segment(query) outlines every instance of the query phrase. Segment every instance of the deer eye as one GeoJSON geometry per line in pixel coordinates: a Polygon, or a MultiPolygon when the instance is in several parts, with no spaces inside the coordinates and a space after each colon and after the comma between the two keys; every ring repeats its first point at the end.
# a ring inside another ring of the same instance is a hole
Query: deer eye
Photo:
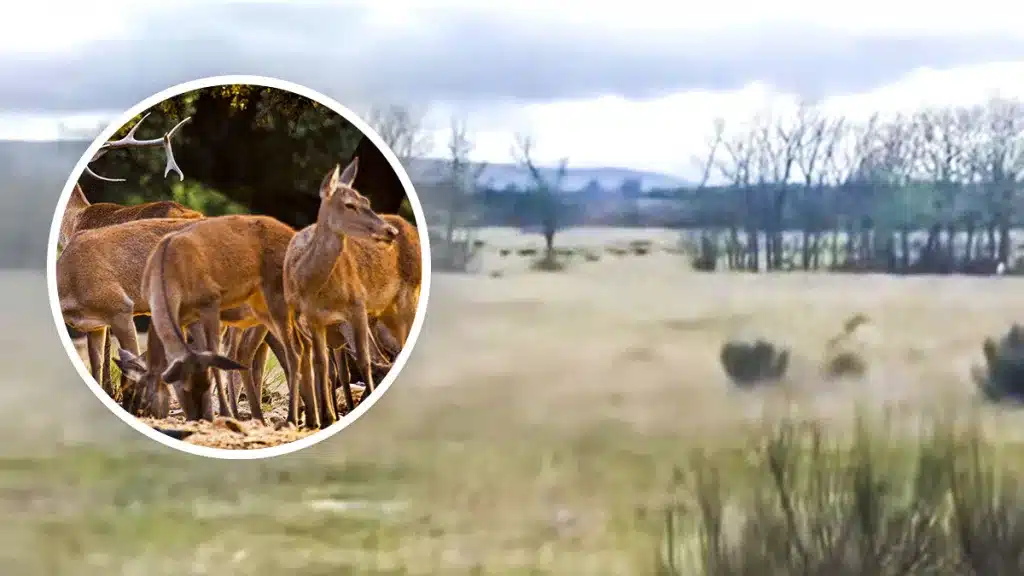
{"type": "Polygon", "coordinates": [[[355,202],[348,200],[350,201],[345,201],[344,205],[347,209],[351,209],[353,210],[357,208],[357,206],[355,202]]]}

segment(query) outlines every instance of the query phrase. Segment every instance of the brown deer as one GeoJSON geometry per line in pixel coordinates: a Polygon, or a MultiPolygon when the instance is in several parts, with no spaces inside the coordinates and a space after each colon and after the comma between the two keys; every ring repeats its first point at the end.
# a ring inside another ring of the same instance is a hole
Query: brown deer
{"type": "MultiPolygon", "coordinates": [[[[294,347],[299,355],[298,378],[303,381],[302,389],[314,389],[319,405],[321,421],[328,425],[338,420],[333,390],[330,385],[327,328],[342,323],[352,326],[355,358],[367,379],[367,392],[371,394],[374,387],[371,364],[369,319],[378,317],[403,345],[414,317],[420,282],[419,269],[421,263],[416,229],[403,219],[395,216],[380,217],[371,210],[369,201],[352,187],[358,167],[358,157],[342,170],[339,164],[325,176],[320,187],[321,203],[316,223],[296,233],[288,247],[284,267],[285,292],[295,329],[294,347]]],[[[350,410],[352,396],[347,378],[342,383],[350,410]]]]}
{"type": "MultiPolygon", "coordinates": [[[[202,218],[202,214],[173,201],[160,201],[131,206],[126,206],[113,203],[90,203],[77,182],[63,214],[57,246],[62,250],[76,230],[92,229],[147,218],[202,218]]],[[[166,159],[165,177],[172,171],[178,175],[180,182],[185,177],[174,159],[171,139],[178,130],[192,118],[188,116],[159,138],[140,140],[135,137],[135,133],[149,115],[147,112],[123,138],[105,142],[91,159],[90,163],[95,161],[111,150],[160,146],[164,147],[166,159]]],[[[87,165],[84,172],[100,180],[114,182],[121,182],[125,180],[104,177],[97,174],[87,165]]]]}
{"type": "MultiPolygon", "coordinates": [[[[282,273],[285,251],[295,232],[291,227],[269,216],[249,215],[230,215],[203,219],[162,238],[149,256],[142,277],[142,292],[149,303],[152,319],[151,335],[160,339],[166,365],[160,375],[163,381],[172,384],[192,381],[191,376],[211,368],[227,370],[246,370],[244,365],[215,351],[221,339],[222,311],[248,306],[254,315],[241,320],[225,320],[230,325],[248,328],[263,323],[285,347],[282,364],[292,375],[296,359],[283,289],[282,273]],[[202,346],[197,342],[190,346],[181,328],[199,321],[208,346],[202,346]]],[[[180,399],[187,419],[210,418],[208,388],[194,387],[180,399]]],[[[120,360],[146,372],[146,365],[135,351],[119,350],[120,360]]],[[[297,384],[290,383],[289,423],[297,424],[298,400],[297,384]]],[[[160,390],[149,390],[147,394],[156,395],[160,390]]],[[[250,404],[258,404],[258,398],[250,404]]]]}
{"type": "MultiPolygon", "coordinates": [[[[228,353],[242,359],[240,365],[248,367],[253,377],[245,382],[247,398],[257,399],[249,404],[252,418],[266,424],[261,407],[263,368],[267,358],[268,345],[280,359],[286,358],[284,349],[276,345],[277,341],[258,320],[249,306],[220,311],[220,319],[226,325],[239,333],[238,345],[227,345],[228,353]],[[238,331],[238,326],[249,327],[238,331]]],[[[142,412],[162,419],[167,417],[170,407],[167,383],[162,380],[161,374],[167,368],[166,355],[160,338],[153,336],[144,357],[134,356],[122,348],[114,361],[139,392],[133,400],[134,404],[128,409],[130,413],[142,412]]],[[[210,383],[207,371],[198,370],[185,381],[174,383],[174,391],[187,417],[212,419],[212,404],[209,394],[210,383]]],[[[238,416],[237,395],[233,388],[225,395],[218,379],[217,384],[221,415],[238,416]]],[[[193,323],[189,328],[193,346],[200,350],[207,349],[210,345],[200,323],[193,323]]],[[[286,362],[282,359],[281,363],[287,378],[286,362]]]]}
{"type": "Polygon", "coordinates": [[[160,219],[152,218],[76,232],[72,239],[57,258],[56,275],[59,300],[64,321],[73,328],[87,333],[89,358],[93,377],[99,382],[103,363],[102,344],[108,328],[118,340],[119,346],[138,354],[139,348],[133,317],[149,313],[149,305],[141,291],[142,273],[150,251],[165,234],[179,230],[199,220],[189,219],[160,219]]]}
{"type": "MultiPolygon", "coordinates": [[[[128,206],[111,203],[89,203],[80,184],[76,183],[63,214],[58,239],[58,250],[62,250],[75,232],[109,226],[142,219],[155,218],[202,218],[203,214],[172,201],[160,201],[128,206]]],[[[174,159],[171,139],[178,129],[192,118],[186,118],[158,139],[142,140],[135,139],[135,132],[148,116],[148,113],[121,139],[106,142],[93,157],[94,161],[110,150],[134,147],[149,147],[161,145],[165,148],[167,160],[165,176],[173,170],[183,181],[183,174],[174,159]]],[[[101,366],[90,366],[97,381],[107,388],[111,385],[109,373],[110,337],[108,330],[104,329],[86,334],[91,359],[97,353],[102,344],[101,366]]],[[[86,173],[105,181],[125,181],[99,176],[87,166],[86,173]]]]}

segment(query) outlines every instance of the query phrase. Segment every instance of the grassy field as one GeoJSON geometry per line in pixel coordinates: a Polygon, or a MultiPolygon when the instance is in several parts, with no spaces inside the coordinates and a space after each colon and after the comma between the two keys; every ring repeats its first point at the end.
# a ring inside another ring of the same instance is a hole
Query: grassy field
{"type": "MultiPolygon", "coordinates": [[[[683,486],[705,472],[720,470],[721,509],[732,519],[745,494],[764,480],[748,450],[766,437],[786,439],[779,418],[823,423],[837,443],[849,438],[856,413],[875,435],[887,420],[892,442],[879,466],[904,466],[919,443],[918,423],[950,409],[977,416],[980,435],[995,439],[1004,465],[1016,469],[1024,436],[1024,415],[1013,408],[981,405],[968,374],[984,336],[1002,334],[1012,320],[1024,317],[1024,284],[1016,278],[895,278],[872,276],[694,274],[683,257],[656,248],[648,255],[575,259],[564,273],[530,272],[523,256],[498,257],[497,248],[540,244],[539,239],[488,230],[484,273],[470,276],[435,275],[426,324],[406,370],[373,410],[346,431],[302,453],[260,462],[207,461],[151,443],[111,416],[78,379],[55,335],[42,274],[8,273],[1,282],[3,323],[23,330],[3,334],[7,368],[0,394],[0,515],[0,557],[11,574],[275,574],[297,570],[311,574],[666,574],[665,562],[654,562],[659,545],[672,548],[672,558],[698,540],[700,510],[686,507],[683,486]],[[742,392],[731,387],[718,364],[718,349],[725,337],[760,334],[793,347],[790,375],[780,387],[742,392]],[[869,315],[879,336],[864,379],[827,383],[817,375],[825,341],[855,312],[869,315]]],[[[595,233],[584,231],[559,236],[564,245],[606,246],[644,237],[643,231],[595,233]]],[[[675,238],[654,232],[646,237],[667,248],[675,238]]],[[[684,566],[676,574],[702,573],[684,566]]]]}

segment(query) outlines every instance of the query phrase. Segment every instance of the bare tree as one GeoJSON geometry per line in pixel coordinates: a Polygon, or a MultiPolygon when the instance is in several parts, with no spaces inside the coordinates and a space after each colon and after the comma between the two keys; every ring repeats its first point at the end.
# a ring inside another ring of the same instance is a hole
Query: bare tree
{"type": "Polygon", "coordinates": [[[801,264],[804,271],[817,268],[821,234],[824,228],[825,211],[822,194],[828,173],[826,167],[834,157],[845,127],[845,118],[829,118],[815,108],[802,109],[807,128],[803,133],[800,142],[796,161],[803,184],[802,192],[799,203],[803,209],[799,211],[802,222],[801,255],[801,264]]]}
{"type": "Polygon", "coordinates": [[[977,126],[964,111],[951,108],[924,109],[914,116],[917,137],[920,147],[920,165],[935,187],[936,196],[934,200],[935,222],[930,230],[925,249],[927,261],[922,263],[932,272],[952,272],[956,264],[955,256],[957,227],[957,216],[963,208],[962,201],[965,182],[970,178],[971,166],[967,143],[977,126]],[[945,227],[947,244],[941,253],[941,232],[945,227]]]}
{"type": "Polygon", "coordinates": [[[425,110],[421,111],[413,110],[406,106],[396,105],[376,106],[371,109],[367,118],[368,123],[376,130],[402,163],[407,166],[410,159],[424,156],[429,153],[433,145],[432,139],[424,125],[425,110]]]}
{"type": "Polygon", "coordinates": [[[730,268],[737,268],[756,271],[759,267],[759,253],[758,240],[759,228],[757,203],[752,179],[755,171],[756,151],[754,144],[754,129],[743,130],[720,140],[720,146],[723,154],[719,154],[714,162],[719,174],[731,184],[730,189],[731,203],[737,207],[733,212],[730,228],[730,236],[728,254],[730,268]],[[747,242],[746,259],[741,258],[740,241],[737,228],[743,226],[747,242]]]}
{"type": "Polygon", "coordinates": [[[980,204],[987,215],[987,259],[995,263],[1010,264],[1010,227],[1017,210],[1019,188],[1024,177],[1024,103],[994,97],[978,116],[982,129],[979,136],[972,139],[969,152],[974,170],[973,174],[981,192],[980,204]]]}
{"type": "Polygon", "coordinates": [[[451,271],[467,271],[476,259],[478,249],[476,226],[478,202],[477,197],[479,179],[487,164],[471,162],[470,157],[473,148],[473,144],[468,135],[468,123],[463,119],[452,117],[449,131],[447,171],[442,184],[437,190],[442,197],[436,199],[437,203],[444,206],[442,227],[445,233],[438,253],[440,268],[451,271]]]}
{"type": "Polygon", "coordinates": [[[545,242],[545,261],[554,263],[554,239],[560,225],[560,219],[564,209],[561,194],[568,167],[568,158],[562,158],[552,178],[547,178],[535,164],[532,157],[533,143],[532,138],[518,133],[512,153],[517,163],[526,168],[530,175],[532,182],[532,193],[545,242]]]}
{"type": "Polygon", "coordinates": [[[771,192],[770,196],[771,200],[767,216],[768,232],[766,263],[769,269],[776,270],[782,268],[783,246],[783,225],[788,201],[793,187],[791,181],[804,136],[808,128],[808,106],[802,105],[794,117],[780,117],[769,115],[766,122],[761,125],[758,142],[762,156],[763,167],[768,170],[762,172],[762,181],[771,192]]]}

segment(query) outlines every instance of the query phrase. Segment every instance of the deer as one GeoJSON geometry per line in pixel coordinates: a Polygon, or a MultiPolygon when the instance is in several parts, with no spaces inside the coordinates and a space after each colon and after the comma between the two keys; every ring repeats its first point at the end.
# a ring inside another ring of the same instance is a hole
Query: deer
{"type": "MultiPolygon", "coordinates": [[[[160,340],[163,359],[149,358],[150,366],[134,351],[121,348],[118,352],[119,360],[139,372],[160,370],[160,377],[165,383],[177,385],[194,381],[192,377],[213,368],[231,371],[247,371],[246,365],[219,353],[223,311],[248,306],[252,314],[242,319],[225,319],[227,325],[248,328],[262,324],[284,345],[282,365],[290,376],[288,423],[298,425],[298,391],[293,368],[296,362],[282,280],[285,251],[295,232],[290,226],[270,216],[254,215],[230,215],[202,219],[161,239],[149,255],[142,275],[141,290],[149,305],[152,321],[151,334],[160,340]],[[188,343],[181,328],[196,322],[200,324],[205,343],[188,343]]],[[[182,390],[179,399],[187,420],[212,419],[208,383],[182,390]]],[[[163,389],[158,387],[147,389],[146,394],[157,401],[163,389]]],[[[256,395],[249,404],[254,406],[260,403],[256,395]]]]}
{"type": "MultiPolygon", "coordinates": [[[[63,250],[76,231],[90,230],[142,219],[155,218],[172,218],[199,219],[205,215],[173,201],[159,201],[130,206],[125,206],[113,203],[90,203],[80,184],[76,183],[64,211],[58,235],[58,251],[63,250]]],[[[89,162],[95,161],[110,150],[137,147],[151,147],[160,145],[164,147],[167,161],[165,177],[173,170],[182,182],[184,175],[174,159],[171,138],[191,117],[185,118],[160,138],[140,140],[135,137],[135,133],[149,115],[147,112],[123,138],[105,142],[89,162]]],[[[109,374],[110,336],[107,329],[102,329],[87,333],[87,344],[94,378],[106,388],[111,385],[109,374]],[[98,358],[100,362],[92,362],[98,358]]],[[[96,174],[86,165],[86,173],[100,180],[123,183],[124,179],[109,178],[96,174]]]]}
{"type": "MultiPolygon", "coordinates": [[[[203,214],[172,201],[160,201],[145,203],[133,206],[126,206],[113,203],[89,203],[79,183],[76,183],[63,214],[58,239],[58,248],[62,250],[76,230],[92,229],[147,218],[202,218],[203,214]]],[[[174,158],[171,139],[180,128],[192,119],[188,116],[159,138],[140,140],[135,137],[135,133],[150,114],[146,113],[129,131],[123,138],[105,142],[89,161],[94,162],[111,150],[163,146],[166,158],[165,177],[171,172],[175,172],[179,177],[179,181],[183,181],[184,175],[174,158]]],[[[95,173],[87,164],[84,171],[92,177],[109,182],[123,182],[126,180],[105,177],[95,173]]]]}
{"type": "MultiPolygon", "coordinates": [[[[58,247],[61,251],[76,231],[103,227],[147,218],[171,218],[200,219],[206,215],[173,201],[158,201],[129,206],[112,203],[90,203],[80,185],[76,183],[64,212],[58,238],[58,247]]],[[[94,162],[110,150],[138,147],[163,146],[166,158],[165,177],[171,172],[177,173],[180,182],[185,178],[174,157],[171,139],[180,128],[190,121],[191,117],[185,118],[159,138],[140,140],[136,138],[135,133],[148,117],[148,112],[135,124],[123,138],[105,142],[89,162],[94,162]]],[[[112,391],[109,373],[110,341],[110,331],[104,329],[87,333],[87,342],[93,376],[108,392],[112,391]],[[102,339],[102,352],[99,352],[102,339]],[[99,358],[98,367],[95,358],[99,358]]],[[[235,416],[226,412],[228,405],[219,373],[215,373],[217,389],[221,404],[221,414],[235,416]]],[[[87,164],[85,172],[97,179],[112,182],[122,182],[126,180],[105,177],[95,173],[87,164]]]]}
{"type": "MultiPolygon", "coordinates": [[[[284,265],[284,288],[289,310],[289,321],[293,326],[294,348],[299,357],[298,378],[318,401],[320,422],[329,425],[337,421],[336,405],[329,377],[328,327],[345,323],[352,327],[356,361],[366,378],[366,391],[371,394],[374,388],[370,349],[370,318],[380,319],[403,346],[414,318],[419,294],[421,258],[416,228],[396,215],[379,216],[371,210],[369,200],[352,187],[359,167],[357,156],[342,170],[339,163],[324,177],[319,190],[321,201],[316,222],[296,233],[287,247],[284,265]]],[[[348,379],[343,378],[342,383],[348,409],[354,408],[348,379]]]]}
{"type": "MultiPolygon", "coordinates": [[[[252,377],[245,383],[252,418],[266,424],[261,405],[263,369],[270,349],[279,359],[285,359],[285,352],[278,342],[257,319],[249,305],[220,312],[221,321],[229,327],[224,336],[231,330],[240,336],[228,344],[226,337],[224,344],[229,353],[241,359],[240,364],[248,368],[252,377]],[[239,326],[248,327],[238,331],[239,326]]],[[[160,419],[167,418],[170,409],[168,389],[160,376],[166,367],[166,357],[161,340],[155,336],[150,342],[144,362],[141,356],[134,356],[121,349],[114,362],[140,392],[134,400],[135,404],[128,410],[133,413],[141,411],[160,419]]],[[[198,418],[212,419],[211,402],[208,393],[210,383],[206,371],[197,371],[188,381],[175,383],[173,388],[187,418],[199,408],[198,418]]],[[[217,382],[221,416],[238,416],[237,395],[232,386],[224,396],[217,382]]],[[[199,323],[194,323],[188,328],[194,346],[203,349],[210,344],[199,323]]],[[[286,362],[281,362],[287,378],[289,374],[286,362]]],[[[235,376],[237,370],[228,373],[235,376]]]]}
{"type": "Polygon", "coordinates": [[[108,338],[108,328],[118,340],[119,346],[138,354],[139,346],[133,317],[149,314],[149,305],[141,293],[142,272],[150,251],[165,234],[179,230],[201,220],[173,218],[150,218],[89,230],[77,231],[56,260],[56,278],[61,311],[65,322],[76,330],[86,332],[88,336],[88,350],[92,373],[99,383],[101,367],[105,360],[102,355],[102,339],[95,336],[101,334],[108,338]]]}

